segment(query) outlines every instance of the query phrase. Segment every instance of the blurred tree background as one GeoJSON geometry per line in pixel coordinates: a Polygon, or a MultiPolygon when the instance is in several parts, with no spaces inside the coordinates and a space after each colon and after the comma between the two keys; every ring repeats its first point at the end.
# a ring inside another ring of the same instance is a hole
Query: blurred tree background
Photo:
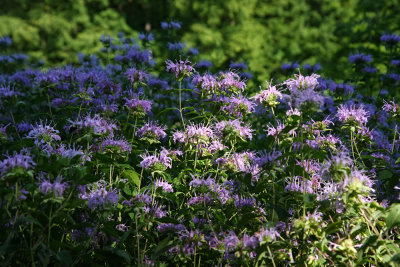
{"type": "Polygon", "coordinates": [[[14,0],[2,2],[0,13],[0,36],[10,35],[13,39],[15,49],[26,53],[35,59],[43,59],[47,64],[55,65],[78,60],[77,52],[94,53],[102,47],[99,38],[101,34],[116,36],[120,31],[129,36],[136,36],[141,32],[150,31],[156,34],[161,31],[161,22],[172,20],[182,22],[181,41],[192,47],[198,48],[202,59],[210,60],[216,69],[226,69],[232,61],[247,63],[259,83],[275,77],[284,62],[293,62],[314,64],[319,63],[323,66],[325,74],[334,77],[344,77],[342,70],[350,53],[364,52],[377,56],[379,50],[384,48],[375,45],[383,33],[399,32],[400,23],[400,6],[398,0],[228,0],[221,1],[209,0],[60,0],[14,0]]]}

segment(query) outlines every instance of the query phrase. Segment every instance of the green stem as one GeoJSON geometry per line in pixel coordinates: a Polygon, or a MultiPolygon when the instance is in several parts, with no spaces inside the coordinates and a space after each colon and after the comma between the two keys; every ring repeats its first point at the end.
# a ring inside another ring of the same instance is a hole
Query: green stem
{"type": "Polygon", "coordinates": [[[186,129],[183,117],[182,110],[182,91],[181,84],[182,86],[182,81],[179,81],[179,109],[180,115],[185,132],[186,130],[186,129]]]}
{"type": "Polygon", "coordinates": [[[135,122],[133,132],[131,143],[133,143],[134,138],[136,131],[136,129],[138,118],[136,115],[135,122]]]}
{"type": "Polygon", "coordinates": [[[397,132],[397,124],[396,122],[395,128],[393,140],[392,147],[391,155],[393,155],[395,143],[395,140],[397,132]]]}

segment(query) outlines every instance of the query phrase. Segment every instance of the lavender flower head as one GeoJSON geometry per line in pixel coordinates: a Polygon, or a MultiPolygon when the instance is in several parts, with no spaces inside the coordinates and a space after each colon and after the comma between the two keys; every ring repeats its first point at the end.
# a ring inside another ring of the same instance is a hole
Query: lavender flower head
{"type": "Polygon", "coordinates": [[[164,171],[168,168],[172,168],[172,160],[169,156],[169,151],[164,148],[163,147],[158,156],[156,153],[152,154],[146,153],[139,156],[143,159],[140,163],[140,166],[145,169],[148,169],[154,171],[164,171]]]}
{"type": "Polygon", "coordinates": [[[109,134],[110,137],[112,137],[114,132],[117,128],[117,125],[113,122],[109,122],[105,119],[101,118],[99,114],[97,114],[92,117],[91,115],[87,115],[84,119],[74,121],[70,121],[71,125],[67,126],[67,130],[76,129],[80,130],[87,129],[91,129],[96,134],[109,134]]]}
{"type": "Polygon", "coordinates": [[[14,152],[13,156],[9,155],[5,155],[7,158],[1,161],[0,162],[0,173],[3,174],[7,173],[8,171],[18,167],[25,169],[25,170],[33,168],[36,164],[33,160],[31,156],[29,154],[28,150],[24,149],[18,153],[14,152]]]}
{"type": "Polygon", "coordinates": [[[347,106],[342,104],[338,109],[336,116],[338,120],[344,123],[350,123],[355,122],[359,124],[360,125],[364,125],[368,122],[369,114],[364,108],[362,104],[357,107],[355,105],[347,106]]]}
{"type": "Polygon", "coordinates": [[[181,60],[175,62],[175,63],[170,60],[167,60],[166,63],[166,70],[169,72],[173,73],[179,81],[183,80],[183,78],[188,77],[196,70],[190,64],[191,62],[186,59],[185,61],[181,60]]]}
{"type": "Polygon", "coordinates": [[[170,184],[167,182],[161,179],[157,179],[154,183],[155,183],[155,188],[157,188],[161,187],[164,192],[173,192],[173,189],[172,184],[170,184]]]}
{"type": "Polygon", "coordinates": [[[318,85],[319,84],[318,79],[320,76],[314,73],[309,76],[304,76],[300,74],[294,74],[295,78],[294,78],[289,79],[283,83],[287,86],[291,93],[298,93],[298,91],[307,90],[305,89],[310,89],[314,90],[318,85]]]}
{"type": "Polygon", "coordinates": [[[220,73],[220,75],[218,83],[220,89],[227,92],[232,92],[234,93],[243,92],[246,87],[246,83],[240,79],[240,77],[237,73],[231,71],[224,73],[220,73]]]}
{"type": "Polygon", "coordinates": [[[173,134],[173,138],[174,142],[182,143],[197,144],[208,144],[210,140],[214,137],[214,133],[212,129],[209,127],[199,124],[192,124],[187,127],[186,132],[187,133],[185,133],[181,131],[177,131],[173,134]]]}
{"type": "Polygon", "coordinates": [[[130,153],[132,149],[132,147],[129,143],[129,142],[124,139],[114,139],[113,137],[109,137],[103,141],[101,147],[103,148],[107,148],[115,150],[119,152],[126,152],[130,153]]]}
{"type": "Polygon", "coordinates": [[[380,41],[389,45],[395,45],[399,43],[400,41],[400,35],[398,34],[384,34],[380,37],[380,41]]]}
{"type": "Polygon", "coordinates": [[[367,55],[360,53],[358,54],[353,54],[349,56],[349,62],[353,64],[357,64],[368,63],[372,61],[372,57],[371,55],[367,55]]]}
{"type": "Polygon", "coordinates": [[[125,104],[124,106],[128,108],[128,110],[134,113],[134,115],[136,114],[144,116],[145,114],[150,112],[151,110],[152,103],[150,100],[140,99],[138,95],[136,95],[131,99],[125,98],[126,103],[125,104]]]}
{"type": "Polygon", "coordinates": [[[279,104],[278,99],[282,99],[283,97],[280,91],[276,89],[276,86],[272,86],[269,84],[267,90],[263,90],[259,92],[261,93],[256,94],[253,98],[254,99],[256,103],[274,108],[279,104]]]}
{"type": "Polygon", "coordinates": [[[93,210],[94,209],[102,209],[106,207],[106,206],[115,205],[118,203],[119,197],[116,191],[114,190],[107,190],[107,184],[104,180],[100,180],[100,181],[90,185],[88,188],[89,188],[89,192],[87,194],[85,189],[85,192],[79,196],[82,199],[87,199],[88,201],[88,205],[89,209],[93,210]]]}
{"type": "Polygon", "coordinates": [[[127,70],[125,74],[131,82],[131,83],[138,82],[142,82],[146,81],[149,77],[149,76],[146,72],[142,70],[138,70],[135,68],[131,68],[127,70]]]}
{"type": "Polygon", "coordinates": [[[240,139],[244,140],[247,138],[252,139],[252,134],[253,130],[248,127],[250,126],[244,125],[243,126],[241,121],[237,119],[233,120],[217,122],[214,128],[217,135],[218,136],[225,139],[231,137],[240,137],[240,139]]]}
{"type": "Polygon", "coordinates": [[[61,197],[66,189],[68,188],[68,183],[64,182],[61,176],[58,176],[54,182],[55,183],[51,183],[49,179],[42,178],[39,182],[39,191],[44,194],[53,193],[57,197],[61,197]]]}
{"type": "Polygon", "coordinates": [[[388,112],[394,117],[399,116],[400,114],[400,109],[398,104],[396,104],[394,100],[388,102],[385,100],[384,99],[384,104],[382,108],[384,111],[388,112]]]}
{"type": "Polygon", "coordinates": [[[61,140],[61,137],[57,134],[60,132],[49,125],[43,124],[43,122],[39,122],[41,123],[38,123],[34,126],[32,126],[32,130],[27,134],[26,138],[30,138],[35,140],[35,145],[46,143],[50,143],[53,141],[57,141],[61,140]]]}
{"type": "Polygon", "coordinates": [[[224,98],[223,97],[222,102],[226,105],[222,106],[221,110],[232,116],[237,117],[241,117],[246,114],[248,114],[254,112],[255,108],[255,104],[244,97],[240,95],[237,97],[224,98]]]}
{"type": "Polygon", "coordinates": [[[157,122],[153,121],[148,121],[150,122],[144,124],[141,128],[140,127],[136,133],[137,137],[138,135],[141,139],[148,140],[153,142],[157,142],[160,140],[166,137],[167,135],[164,131],[168,128],[160,125],[159,126],[157,122]]]}

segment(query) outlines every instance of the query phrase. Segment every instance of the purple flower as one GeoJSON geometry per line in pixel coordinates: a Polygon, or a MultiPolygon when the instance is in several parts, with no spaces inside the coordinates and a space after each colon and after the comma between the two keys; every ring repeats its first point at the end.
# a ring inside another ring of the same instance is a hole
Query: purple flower
{"type": "Polygon", "coordinates": [[[138,37],[141,40],[146,42],[150,42],[154,40],[154,35],[151,33],[140,33],[138,37]]]}
{"type": "Polygon", "coordinates": [[[392,114],[393,115],[397,114],[400,110],[399,105],[394,102],[394,100],[390,101],[391,102],[386,102],[386,100],[384,100],[384,104],[382,108],[383,110],[392,114]]]}
{"type": "Polygon", "coordinates": [[[354,121],[362,125],[366,124],[368,122],[369,114],[364,108],[362,104],[357,107],[355,105],[351,105],[350,107],[347,106],[342,104],[338,109],[336,116],[338,120],[344,123],[348,123],[354,121]]]}
{"type": "Polygon", "coordinates": [[[147,169],[164,171],[165,169],[173,167],[172,166],[172,160],[169,156],[169,151],[164,148],[163,148],[159,154],[160,155],[154,154],[152,155],[148,153],[139,156],[143,159],[140,164],[141,167],[147,169]]]}
{"type": "Polygon", "coordinates": [[[199,74],[196,75],[193,79],[193,81],[192,81],[195,86],[200,89],[207,92],[211,92],[215,91],[218,87],[219,86],[217,81],[215,77],[212,75],[207,73],[202,76],[199,74]]]}
{"type": "Polygon", "coordinates": [[[112,137],[114,132],[117,128],[117,125],[113,122],[109,122],[106,120],[100,117],[101,116],[97,114],[92,117],[92,116],[88,115],[83,119],[74,121],[70,121],[70,125],[66,127],[67,130],[76,129],[80,130],[87,129],[91,129],[96,134],[109,134],[111,138],[112,137]]]}
{"type": "Polygon", "coordinates": [[[245,248],[254,249],[258,246],[259,242],[258,238],[255,236],[248,236],[245,232],[242,239],[243,245],[245,248]]]}
{"type": "Polygon", "coordinates": [[[27,134],[26,138],[30,138],[35,140],[35,144],[37,145],[45,143],[50,143],[53,141],[57,141],[61,140],[61,137],[57,134],[60,132],[49,125],[43,124],[42,120],[39,124],[38,122],[35,126],[32,126],[32,130],[27,134]]]}
{"type": "Polygon", "coordinates": [[[314,90],[318,85],[319,84],[318,79],[320,76],[314,73],[309,76],[304,76],[300,74],[294,74],[295,78],[288,79],[288,80],[283,83],[287,86],[291,93],[293,93],[297,94],[299,90],[301,91],[303,90],[310,89],[314,90]]]}
{"type": "Polygon", "coordinates": [[[262,227],[259,232],[255,233],[255,236],[258,238],[259,242],[268,241],[272,241],[276,240],[276,238],[280,236],[280,235],[276,228],[272,227],[270,228],[266,228],[262,227]]]}
{"type": "Polygon", "coordinates": [[[300,66],[297,62],[293,62],[295,63],[284,63],[281,67],[282,70],[286,71],[290,72],[288,71],[293,71],[300,66]]]}
{"type": "Polygon", "coordinates": [[[210,195],[208,194],[201,194],[201,195],[190,198],[187,203],[188,206],[203,204],[208,205],[212,205],[214,202],[210,195]]]}
{"type": "Polygon", "coordinates": [[[253,130],[251,129],[246,125],[242,125],[241,121],[237,119],[236,120],[232,120],[219,122],[215,125],[215,131],[218,136],[222,138],[224,138],[230,135],[237,135],[241,137],[243,139],[249,138],[251,141],[252,137],[252,134],[253,130]]]}
{"type": "Polygon", "coordinates": [[[161,179],[159,179],[155,181],[155,186],[156,188],[161,187],[164,192],[173,192],[173,188],[172,185],[167,182],[166,182],[161,179]]]}
{"type": "Polygon", "coordinates": [[[164,211],[165,206],[160,206],[156,203],[153,204],[155,205],[150,206],[146,206],[143,208],[145,213],[149,214],[151,216],[155,216],[157,218],[161,218],[165,217],[168,213],[167,211],[164,211]]]}
{"type": "Polygon", "coordinates": [[[167,89],[168,87],[168,82],[160,79],[153,78],[149,78],[147,83],[148,87],[152,88],[163,89],[167,89]]]}
{"type": "Polygon", "coordinates": [[[379,72],[378,71],[378,69],[373,67],[369,67],[367,66],[362,69],[363,72],[371,74],[379,72]]]}
{"type": "Polygon", "coordinates": [[[194,144],[208,144],[210,140],[214,137],[214,133],[212,129],[203,125],[199,124],[200,125],[192,124],[188,126],[187,125],[186,133],[180,132],[182,131],[177,131],[173,134],[173,138],[174,142],[194,144]]]}
{"type": "Polygon", "coordinates": [[[280,91],[275,88],[277,87],[269,85],[267,90],[263,90],[261,91],[253,97],[254,101],[260,105],[264,105],[269,106],[273,108],[277,106],[279,103],[277,100],[282,98],[283,97],[280,91]]]}
{"type": "Polygon", "coordinates": [[[310,194],[314,193],[313,184],[311,181],[307,180],[300,176],[294,176],[296,177],[289,178],[287,181],[288,184],[286,185],[285,190],[285,191],[304,192],[304,191],[309,194],[310,194]]]}
{"type": "Polygon", "coordinates": [[[173,21],[168,22],[170,23],[166,22],[161,22],[161,25],[162,29],[180,29],[181,27],[181,23],[173,21]]]}
{"type": "Polygon", "coordinates": [[[107,183],[105,181],[101,180],[100,181],[89,186],[89,193],[84,192],[86,193],[80,195],[81,200],[82,199],[87,199],[88,201],[88,207],[92,210],[98,208],[98,209],[102,209],[109,205],[115,205],[118,203],[119,197],[117,193],[113,190],[108,191],[106,188],[107,187],[107,183]]]}
{"type": "Polygon", "coordinates": [[[0,97],[1,99],[10,98],[14,96],[20,95],[22,94],[17,91],[15,91],[15,88],[9,84],[7,85],[4,84],[0,86],[0,97]]]}
{"type": "Polygon", "coordinates": [[[196,64],[196,68],[200,69],[202,68],[206,68],[204,69],[212,67],[213,64],[210,61],[206,60],[201,60],[200,62],[196,64]]]}
{"type": "Polygon", "coordinates": [[[130,153],[132,149],[132,147],[129,143],[129,142],[124,139],[119,139],[115,140],[113,137],[109,137],[103,141],[101,147],[104,148],[112,148],[116,149],[120,152],[126,152],[130,153]]]}
{"type": "Polygon", "coordinates": [[[62,182],[62,177],[57,177],[56,181],[53,183],[52,188],[53,191],[56,197],[61,197],[68,186],[69,185],[65,182],[62,182]]]}
{"type": "Polygon", "coordinates": [[[47,179],[47,180],[43,178],[40,182],[39,185],[39,189],[41,193],[45,194],[49,193],[52,189],[53,188],[53,184],[47,179]]]}
{"type": "Polygon", "coordinates": [[[224,73],[220,73],[218,84],[221,90],[228,92],[243,92],[246,87],[246,83],[245,82],[240,80],[240,76],[237,73],[231,71],[224,73]]]}
{"type": "Polygon", "coordinates": [[[166,137],[167,135],[164,130],[168,129],[167,128],[167,127],[159,125],[158,124],[157,122],[153,121],[149,121],[148,123],[144,123],[146,124],[137,130],[136,135],[140,137],[140,138],[144,138],[153,140],[158,141],[166,137]]]}
{"type": "Polygon", "coordinates": [[[39,189],[41,193],[46,194],[53,192],[56,197],[61,197],[66,189],[68,188],[68,184],[66,182],[62,182],[62,177],[58,176],[60,177],[57,177],[54,183],[51,183],[49,179],[42,178],[39,183],[39,189]]]}
{"type": "Polygon", "coordinates": [[[175,74],[175,75],[178,80],[182,80],[185,77],[189,77],[195,70],[190,64],[191,62],[186,59],[187,60],[183,61],[180,59],[178,62],[177,60],[174,64],[171,60],[167,60],[166,63],[166,70],[175,74]]]}
{"type": "MultiPolygon", "coordinates": [[[[169,42],[168,45],[168,50],[175,51],[175,50],[177,51],[181,51],[185,49],[186,48],[186,44],[178,42],[172,43],[169,42]]],[[[167,70],[168,72],[168,69],[167,70]]]]}
{"type": "Polygon", "coordinates": [[[399,43],[400,41],[400,35],[392,34],[384,34],[380,37],[380,41],[389,45],[395,45],[399,43]]]}
{"type": "Polygon", "coordinates": [[[303,69],[311,72],[314,73],[318,71],[322,68],[320,64],[318,63],[314,65],[311,65],[307,63],[308,64],[303,65],[303,69]]]}
{"type": "Polygon", "coordinates": [[[247,65],[243,62],[236,62],[238,63],[232,62],[229,66],[230,69],[234,69],[239,70],[247,69],[247,65]]]}
{"type": "Polygon", "coordinates": [[[8,171],[18,167],[20,167],[27,170],[33,168],[36,164],[33,160],[31,156],[29,154],[28,150],[24,149],[17,154],[15,151],[12,156],[8,155],[5,155],[7,158],[1,161],[0,162],[0,173],[4,174],[8,171]]]}
{"type": "Polygon", "coordinates": [[[255,108],[255,104],[244,97],[240,95],[237,97],[224,98],[223,97],[222,102],[226,105],[222,106],[221,110],[232,116],[237,117],[241,117],[245,114],[248,114],[254,112],[255,108]]]}
{"type": "Polygon", "coordinates": [[[132,83],[137,82],[143,82],[147,80],[149,76],[146,72],[142,70],[138,70],[135,68],[131,68],[127,70],[125,74],[132,83]]]}
{"type": "Polygon", "coordinates": [[[357,64],[368,63],[372,61],[372,57],[371,55],[367,55],[360,53],[358,54],[353,54],[349,56],[349,62],[353,64],[357,64]]]}
{"type": "Polygon", "coordinates": [[[131,112],[145,113],[149,113],[151,110],[152,102],[148,100],[142,99],[140,99],[138,95],[136,95],[131,99],[125,98],[126,103],[125,104],[124,106],[128,108],[131,112]]]}

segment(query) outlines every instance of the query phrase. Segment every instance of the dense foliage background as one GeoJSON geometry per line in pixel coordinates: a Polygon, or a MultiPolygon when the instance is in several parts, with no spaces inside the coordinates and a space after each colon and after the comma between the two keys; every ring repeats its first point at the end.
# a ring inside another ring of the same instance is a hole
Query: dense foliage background
{"type": "MultiPolygon", "coordinates": [[[[283,62],[321,63],[329,77],[344,79],[343,66],[347,64],[347,56],[352,52],[365,52],[376,56],[380,47],[371,46],[384,32],[396,32],[400,28],[399,6],[396,0],[377,1],[371,0],[313,0],[233,0],[223,1],[145,0],[133,1],[99,0],[37,1],[18,0],[4,2],[0,14],[0,36],[11,35],[16,49],[23,50],[33,57],[54,65],[77,60],[77,52],[92,53],[101,49],[98,40],[100,34],[116,36],[118,32],[135,35],[145,31],[159,32],[162,21],[175,20],[183,23],[180,32],[183,41],[189,46],[198,48],[205,59],[212,61],[216,69],[227,68],[232,61],[243,61],[247,63],[259,83],[275,77],[283,62]]],[[[155,55],[160,51],[153,48],[155,55]]]]}
{"type": "Polygon", "coordinates": [[[400,117],[400,37],[397,20],[398,7],[396,1],[190,1],[130,1],[16,1],[3,4],[0,19],[0,211],[0,266],[102,266],[106,264],[126,266],[323,266],[397,266],[400,258],[400,133],[398,125],[400,117]]]}

